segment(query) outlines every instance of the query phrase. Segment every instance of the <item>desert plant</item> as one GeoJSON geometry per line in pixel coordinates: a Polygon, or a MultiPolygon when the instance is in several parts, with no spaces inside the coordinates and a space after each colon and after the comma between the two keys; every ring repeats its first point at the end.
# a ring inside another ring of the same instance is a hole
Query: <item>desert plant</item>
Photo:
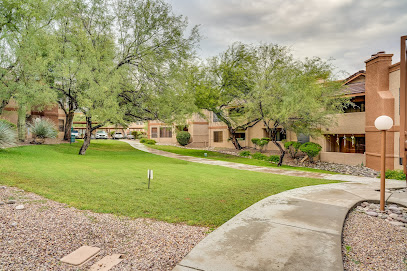
{"type": "Polygon", "coordinates": [[[259,152],[257,152],[251,155],[251,156],[253,159],[262,160],[266,161],[268,158],[267,156],[259,152]]]}
{"type": "Polygon", "coordinates": [[[0,123],[0,148],[4,148],[14,146],[17,139],[16,130],[9,122],[1,120],[0,123]]]}
{"type": "Polygon", "coordinates": [[[273,163],[278,163],[280,159],[280,156],[278,155],[273,155],[269,156],[267,160],[273,163]]]}
{"type": "Polygon", "coordinates": [[[244,157],[249,157],[251,155],[250,151],[246,151],[248,150],[244,151],[243,151],[239,153],[239,156],[244,157]]]}
{"type": "Polygon", "coordinates": [[[321,150],[322,148],[319,144],[312,142],[306,142],[299,147],[300,150],[306,154],[310,158],[310,162],[313,162],[313,158],[317,156],[321,150]]]}
{"type": "Polygon", "coordinates": [[[5,119],[0,119],[0,122],[3,123],[4,123],[10,126],[11,128],[16,129],[17,129],[17,125],[5,119]]]}
{"type": "Polygon", "coordinates": [[[188,144],[191,137],[191,134],[189,132],[185,131],[179,131],[176,136],[176,138],[178,142],[181,146],[184,146],[188,144]]]}
{"type": "Polygon", "coordinates": [[[145,144],[151,145],[155,145],[156,143],[156,141],[152,139],[147,139],[145,142],[145,144]]]}
{"type": "Polygon", "coordinates": [[[55,125],[51,120],[44,118],[38,118],[33,121],[33,123],[29,124],[30,129],[32,134],[33,134],[34,138],[33,142],[36,144],[42,144],[46,138],[56,138],[58,134],[58,132],[55,125]]]}

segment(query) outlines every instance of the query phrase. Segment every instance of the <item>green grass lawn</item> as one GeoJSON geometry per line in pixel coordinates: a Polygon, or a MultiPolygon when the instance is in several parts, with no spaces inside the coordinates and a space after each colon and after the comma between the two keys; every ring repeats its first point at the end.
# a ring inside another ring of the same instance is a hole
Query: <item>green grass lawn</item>
{"type": "Polygon", "coordinates": [[[274,164],[267,161],[253,159],[232,155],[221,153],[215,151],[211,151],[195,149],[187,149],[174,146],[166,145],[152,145],[144,144],[148,147],[169,152],[187,156],[191,156],[195,157],[211,159],[216,160],[239,163],[251,165],[269,167],[275,167],[280,169],[295,170],[323,173],[336,174],[339,173],[329,171],[311,168],[303,167],[297,167],[285,165],[278,167],[277,164],[274,164]],[[204,157],[204,153],[207,153],[207,157],[204,157]]]}
{"type": "Polygon", "coordinates": [[[146,217],[171,222],[183,222],[193,225],[201,225],[216,227],[222,224],[244,209],[267,196],[298,187],[327,183],[333,181],[294,177],[238,170],[219,166],[206,165],[168,158],[139,151],[125,143],[111,140],[103,141],[93,140],[85,156],[77,155],[81,142],[71,144],[26,146],[0,150],[0,184],[16,186],[77,208],[132,217],[146,217]],[[154,169],[154,176],[150,190],[147,189],[147,169],[154,169]]]}

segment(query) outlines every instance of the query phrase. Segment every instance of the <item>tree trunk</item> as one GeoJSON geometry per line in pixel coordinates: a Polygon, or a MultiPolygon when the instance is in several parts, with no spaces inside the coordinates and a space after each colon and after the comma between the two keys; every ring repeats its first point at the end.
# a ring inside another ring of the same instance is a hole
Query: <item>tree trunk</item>
{"type": "Polygon", "coordinates": [[[26,105],[22,104],[19,104],[18,111],[18,119],[17,124],[18,136],[18,140],[22,142],[24,142],[26,139],[26,113],[27,109],[26,105]]]}
{"type": "Polygon", "coordinates": [[[90,144],[91,139],[92,125],[91,117],[86,117],[86,127],[84,139],[83,145],[81,147],[79,153],[79,155],[85,155],[86,151],[90,144]]]}
{"type": "Polygon", "coordinates": [[[278,166],[281,166],[286,152],[285,151],[277,141],[273,140],[272,139],[273,144],[275,144],[278,148],[280,151],[280,157],[279,161],[278,166]]]}
{"type": "Polygon", "coordinates": [[[238,141],[236,137],[236,135],[233,129],[234,128],[228,127],[229,132],[231,137],[232,142],[234,146],[237,150],[241,150],[242,148],[238,141]]]}
{"type": "Polygon", "coordinates": [[[69,141],[71,136],[71,131],[72,123],[74,116],[74,111],[72,110],[71,112],[71,109],[68,113],[67,115],[66,113],[65,119],[64,136],[64,140],[65,140],[69,141]]]}

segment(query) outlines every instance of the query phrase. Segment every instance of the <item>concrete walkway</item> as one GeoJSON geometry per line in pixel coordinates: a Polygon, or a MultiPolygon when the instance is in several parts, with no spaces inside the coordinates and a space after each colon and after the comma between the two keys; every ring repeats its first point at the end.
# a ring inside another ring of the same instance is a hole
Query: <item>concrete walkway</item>
{"type": "MultiPolygon", "coordinates": [[[[290,190],[268,197],[244,210],[210,234],[201,242],[175,267],[174,271],[182,271],[203,270],[207,271],[280,270],[330,270],[343,270],[341,247],[341,238],[343,222],[349,210],[359,202],[367,200],[379,200],[379,179],[358,177],[345,175],[336,175],[289,171],[251,166],[212,160],[201,158],[193,158],[150,149],[141,144],[130,141],[126,141],[137,149],[165,156],[194,162],[217,165],[240,169],[294,176],[309,177],[347,181],[342,183],[311,186],[290,190]]],[[[389,193],[385,194],[389,202],[397,203],[407,206],[407,193],[389,193]]],[[[386,188],[406,187],[404,181],[386,180],[386,188]]]]}

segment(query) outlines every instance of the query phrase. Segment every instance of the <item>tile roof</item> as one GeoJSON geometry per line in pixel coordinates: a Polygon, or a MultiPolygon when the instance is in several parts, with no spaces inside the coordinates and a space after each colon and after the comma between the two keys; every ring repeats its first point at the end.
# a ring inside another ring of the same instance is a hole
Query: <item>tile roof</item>
{"type": "Polygon", "coordinates": [[[356,82],[358,83],[354,83],[345,85],[345,87],[343,91],[344,93],[349,95],[350,94],[355,94],[364,93],[365,91],[365,82],[356,82]]]}

